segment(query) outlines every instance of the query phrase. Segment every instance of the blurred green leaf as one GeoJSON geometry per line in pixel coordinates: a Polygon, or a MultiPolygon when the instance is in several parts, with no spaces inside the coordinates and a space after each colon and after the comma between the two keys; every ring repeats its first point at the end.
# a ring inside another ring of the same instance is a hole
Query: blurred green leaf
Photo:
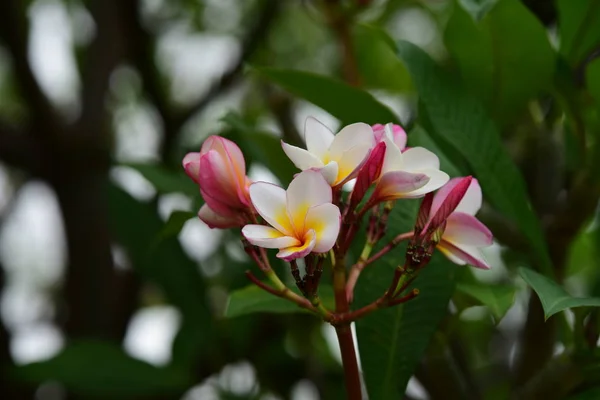
{"type": "Polygon", "coordinates": [[[161,230],[155,242],[156,245],[161,241],[170,238],[178,236],[178,235],[187,221],[194,218],[197,218],[197,214],[192,212],[176,210],[171,213],[163,228],[161,230]]]}
{"type": "Polygon", "coordinates": [[[136,272],[149,281],[157,285],[164,293],[167,299],[180,310],[183,316],[183,326],[195,328],[195,334],[190,343],[181,346],[186,351],[182,354],[174,350],[173,358],[176,363],[181,356],[189,361],[193,351],[201,351],[201,344],[211,335],[212,317],[207,305],[205,294],[205,286],[196,263],[189,259],[184,252],[176,237],[167,238],[157,243],[156,239],[165,228],[165,223],[161,221],[153,205],[139,202],[121,189],[113,185],[108,188],[111,219],[111,229],[115,239],[126,251],[136,272]]]}
{"type": "MultiPolygon", "coordinates": [[[[277,313],[308,312],[301,308],[291,301],[277,297],[267,292],[255,285],[250,285],[246,287],[235,291],[229,296],[227,307],[225,312],[225,316],[231,318],[252,313],[262,312],[277,313]]],[[[321,284],[319,287],[319,295],[324,305],[330,309],[334,309],[334,296],[332,288],[329,286],[321,284]]],[[[301,294],[296,288],[292,288],[295,293],[301,294]]]]}
{"type": "Polygon", "coordinates": [[[281,86],[288,91],[322,108],[340,120],[345,124],[359,121],[370,124],[393,122],[397,123],[398,119],[390,109],[376,100],[372,95],[367,92],[331,78],[307,72],[292,70],[285,70],[269,68],[256,68],[257,72],[264,77],[281,86]]]}
{"type": "Polygon", "coordinates": [[[155,395],[181,395],[193,382],[186,372],[170,367],[156,367],[127,355],[121,347],[115,344],[96,341],[82,341],[71,343],[56,356],[48,360],[16,367],[14,371],[16,377],[26,382],[38,384],[49,381],[58,381],[68,389],[78,394],[95,398],[126,398],[155,395]]]}
{"type": "Polygon", "coordinates": [[[540,265],[547,273],[552,274],[551,263],[538,219],[531,208],[523,179],[519,171],[504,148],[495,125],[488,116],[481,103],[466,94],[452,77],[447,74],[422,50],[409,42],[400,42],[398,46],[399,56],[407,65],[419,93],[422,109],[431,127],[429,131],[435,139],[449,144],[462,155],[481,184],[484,195],[497,209],[519,226],[531,243],[540,265]]]}
{"type": "Polygon", "coordinates": [[[282,149],[281,140],[273,134],[260,131],[249,125],[238,115],[232,113],[228,113],[221,119],[234,130],[226,134],[227,137],[235,142],[241,149],[249,165],[255,162],[263,165],[269,169],[279,180],[283,185],[287,185],[298,171],[285,154],[282,149]]]}
{"type": "Polygon", "coordinates": [[[372,88],[403,92],[410,90],[411,86],[410,76],[405,66],[396,56],[394,52],[387,42],[390,39],[385,32],[375,26],[359,25],[354,28],[353,37],[353,44],[355,48],[357,65],[362,79],[365,86],[372,88]]]}
{"type": "MultiPolygon", "coordinates": [[[[454,290],[456,267],[448,261],[437,252],[428,266],[422,270],[411,287],[420,289],[420,295],[403,305],[379,310],[356,322],[358,342],[365,382],[370,398],[385,400],[402,398],[407,384],[440,322],[446,314],[449,301],[454,290]]],[[[356,286],[356,308],[366,305],[382,295],[389,286],[396,266],[404,260],[403,250],[398,249],[374,265],[364,270],[356,286]]],[[[397,205],[390,216],[388,227],[392,228],[381,243],[385,243],[400,232],[410,231],[414,225],[418,203],[407,201],[402,204],[397,205]]]]}
{"type": "Polygon", "coordinates": [[[458,283],[457,286],[458,291],[474,299],[488,308],[494,317],[496,322],[499,322],[514,303],[516,292],[516,287],[505,285],[492,285],[465,283],[458,283]]]}
{"type": "Polygon", "coordinates": [[[596,109],[600,110],[600,58],[597,58],[588,65],[586,69],[586,84],[590,94],[594,99],[598,108],[596,109]]]}
{"type": "Polygon", "coordinates": [[[519,268],[519,273],[524,280],[529,284],[540,298],[544,311],[546,319],[559,312],[569,308],[584,307],[600,307],[600,298],[576,298],[571,296],[561,287],[557,283],[546,277],[530,269],[519,268]]]}
{"type": "Polygon", "coordinates": [[[141,163],[127,163],[122,165],[134,169],[144,176],[155,188],[158,192],[163,194],[168,193],[180,192],[194,197],[198,195],[199,191],[198,187],[185,173],[182,167],[180,172],[174,172],[159,164],[141,163]]]}
{"type": "Polygon", "coordinates": [[[535,16],[519,0],[501,0],[479,22],[475,22],[463,8],[457,4],[447,25],[444,38],[447,48],[457,63],[462,77],[468,88],[478,95],[500,121],[510,122],[515,114],[523,110],[528,100],[535,96],[543,89],[551,85],[555,64],[555,54],[549,43],[546,30],[535,16]]]}
{"type": "Polygon", "coordinates": [[[576,65],[584,60],[592,50],[596,46],[600,43],[600,2],[596,0],[557,0],[559,34],[560,38],[560,52],[572,65],[576,65]]]}

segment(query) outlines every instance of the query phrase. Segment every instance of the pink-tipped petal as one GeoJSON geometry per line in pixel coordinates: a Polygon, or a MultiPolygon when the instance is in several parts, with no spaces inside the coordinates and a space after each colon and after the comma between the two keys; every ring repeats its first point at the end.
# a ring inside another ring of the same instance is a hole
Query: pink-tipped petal
{"type": "Polygon", "coordinates": [[[382,124],[376,124],[371,126],[373,133],[376,144],[383,140],[383,138],[385,134],[385,126],[382,124]]]}
{"type": "Polygon", "coordinates": [[[326,165],[322,168],[318,170],[325,179],[329,185],[334,185],[337,179],[338,175],[339,168],[338,167],[338,163],[334,161],[331,161],[326,165]]]}
{"type": "Polygon", "coordinates": [[[382,174],[392,171],[399,171],[404,170],[403,158],[403,154],[400,148],[393,142],[391,138],[385,135],[383,139],[386,145],[386,151],[384,161],[382,168],[382,174]]]}
{"type": "Polygon", "coordinates": [[[472,181],[473,177],[469,176],[465,177],[454,178],[450,180],[435,194],[431,208],[430,217],[430,224],[435,227],[443,222],[451,213],[455,211],[457,207],[464,197],[472,181]]]}
{"type": "Polygon", "coordinates": [[[448,182],[449,176],[444,172],[440,170],[423,170],[417,172],[425,175],[429,177],[429,180],[426,185],[411,192],[406,194],[405,198],[419,198],[423,196],[428,193],[432,192],[438,189],[448,182]]]}
{"type": "Polygon", "coordinates": [[[252,244],[261,247],[275,249],[285,248],[299,245],[300,241],[293,237],[283,235],[281,232],[273,228],[262,225],[245,225],[242,230],[243,236],[252,244]]]}
{"type": "Polygon", "coordinates": [[[199,180],[200,158],[200,152],[192,152],[185,155],[182,164],[186,173],[194,182],[199,183],[198,178],[199,180]]]}
{"type": "Polygon", "coordinates": [[[214,210],[210,208],[208,204],[204,204],[200,209],[198,213],[198,217],[207,225],[211,228],[216,228],[225,229],[239,226],[243,225],[243,221],[238,216],[230,217],[224,216],[217,214],[214,210]]]}
{"type": "Polygon", "coordinates": [[[309,230],[305,235],[303,239],[304,241],[300,246],[294,246],[282,249],[277,253],[277,257],[282,259],[286,261],[291,261],[298,258],[302,258],[308,255],[313,249],[316,243],[316,234],[314,230],[309,230]]]}
{"type": "Polygon", "coordinates": [[[411,193],[427,184],[429,181],[429,177],[424,174],[415,174],[403,171],[391,171],[383,175],[377,184],[372,196],[378,202],[397,199],[404,198],[411,193]]]}
{"type": "Polygon", "coordinates": [[[410,171],[415,171],[415,172],[424,170],[439,169],[440,166],[439,159],[434,153],[422,147],[414,147],[407,150],[402,153],[403,157],[403,166],[405,170],[410,171]]]}
{"type": "Polygon", "coordinates": [[[482,203],[482,191],[477,179],[473,178],[469,187],[466,193],[461,201],[457,207],[455,211],[465,213],[470,215],[474,215],[478,212],[481,207],[482,203]]]}
{"type": "Polygon", "coordinates": [[[477,247],[461,245],[460,247],[442,240],[436,247],[451,261],[457,264],[462,265],[468,264],[480,269],[491,269],[490,265],[488,264],[480,250],[477,247]]]}
{"type": "Polygon", "coordinates": [[[294,236],[294,231],[290,221],[286,206],[286,194],[285,190],[278,186],[270,183],[262,182],[257,182],[250,185],[249,190],[251,200],[254,207],[258,213],[262,216],[265,221],[285,235],[290,236],[294,236]]]}
{"type": "Polygon", "coordinates": [[[357,179],[350,196],[350,203],[351,207],[355,207],[362,199],[373,182],[378,179],[381,173],[384,158],[386,150],[386,146],[384,142],[379,142],[371,152],[367,160],[358,172],[357,179]]]}
{"type": "Polygon", "coordinates": [[[317,157],[313,154],[304,149],[294,146],[288,144],[282,141],[281,143],[283,150],[288,157],[296,167],[303,171],[308,169],[315,168],[322,168],[324,165],[322,161],[317,157]]]}
{"type": "Polygon", "coordinates": [[[238,184],[231,172],[224,158],[215,150],[210,150],[200,157],[199,181],[200,187],[214,199],[222,202],[226,205],[232,207],[241,207],[244,205],[239,201],[238,190],[238,184]]]}
{"type": "Polygon", "coordinates": [[[490,230],[474,216],[464,213],[455,211],[448,217],[446,227],[443,236],[443,240],[457,245],[464,245],[480,247],[490,246],[493,242],[493,236],[490,230]]]}
{"type": "Polygon", "coordinates": [[[393,141],[400,150],[403,151],[405,150],[407,142],[407,135],[403,128],[401,126],[394,124],[388,124],[388,126],[392,125],[391,126],[393,141]]]}
{"type": "Polygon", "coordinates": [[[316,156],[320,159],[323,159],[325,155],[329,152],[329,148],[334,140],[334,134],[323,124],[314,117],[308,117],[305,122],[304,134],[307,150],[316,156]]]}
{"type": "Polygon", "coordinates": [[[235,209],[228,206],[220,200],[214,198],[208,193],[201,188],[200,192],[207,205],[216,213],[224,217],[234,217],[240,213],[240,209],[235,209]]]}
{"type": "Polygon", "coordinates": [[[292,223],[296,233],[300,234],[304,232],[305,219],[309,208],[326,203],[331,203],[332,199],[332,189],[320,172],[308,170],[300,173],[293,179],[288,188],[286,194],[287,210],[292,220],[292,223]]]}
{"type": "Polygon", "coordinates": [[[369,125],[362,123],[356,123],[344,127],[335,137],[330,147],[330,155],[332,160],[340,160],[346,152],[356,146],[365,147],[369,149],[373,147],[375,143],[372,130],[369,125]]]}
{"type": "Polygon", "coordinates": [[[316,243],[312,251],[316,253],[322,253],[327,252],[332,248],[336,241],[339,233],[340,228],[341,216],[339,208],[335,205],[331,203],[326,203],[309,209],[305,221],[305,229],[314,230],[316,234],[316,243]]]}
{"type": "Polygon", "coordinates": [[[208,151],[213,150],[217,151],[224,158],[228,160],[235,174],[241,177],[245,177],[245,160],[239,147],[232,141],[219,136],[214,135],[208,137],[203,143],[200,154],[204,156],[208,151]]]}

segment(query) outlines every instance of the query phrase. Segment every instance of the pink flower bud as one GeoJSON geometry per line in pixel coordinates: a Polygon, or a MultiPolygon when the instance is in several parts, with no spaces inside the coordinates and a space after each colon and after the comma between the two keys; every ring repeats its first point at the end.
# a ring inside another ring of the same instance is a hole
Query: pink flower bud
{"type": "Polygon", "coordinates": [[[407,142],[407,134],[401,126],[396,124],[389,123],[385,125],[379,124],[372,125],[372,128],[375,140],[378,143],[384,140],[386,133],[386,129],[390,138],[393,142],[401,151],[405,150],[407,142]]]}
{"type": "Polygon", "coordinates": [[[249,181],[246,176],[245,162],[242,152],[236,144],[224,138],[217,136],[210,136],[203,144],[200,153],[188,153],[183,160],[183,166],[188,176],[198,184],[207,207],[200,210],[199,217],[211,227],[223,227],[240,226],[244,224],[243,213],[251,208],[248,191],[249,181]],[[215,216],[220,217],[219,221],[215,216]]]}

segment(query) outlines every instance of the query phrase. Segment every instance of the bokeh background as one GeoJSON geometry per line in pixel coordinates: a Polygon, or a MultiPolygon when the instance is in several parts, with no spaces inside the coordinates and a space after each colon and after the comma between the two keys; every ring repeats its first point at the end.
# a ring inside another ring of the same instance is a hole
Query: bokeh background
{"type": "MultiPolygon", "coordinates": [[[[466,10],[489,11],[495,1],[395,0],[1,0],[0,5],[0,262],[1,304],[0,355],[3,371],[0,387],[1,399],[137,398],[142,399],[342,399],[342,371],[334,333],[328,327],[306,314],[254,314],[225,319],[228,293],[248,285],[243,271],[252,268],[234,232],[211,230],[194,216],[201,202],[197,188],[185,176],[179,163],[187,151],[196,151],[206,136],[219,133],[237,141],[246,154],[251,178],[286,184],[294,170],[278,147],[279,139],[298,144],[306,116],[315,116],[335,131],[341,122],[323,109],[288,93],[262,77],[254,68],[263,66],[310,71],[366,89],[407,125],[417,116],[418,98],[407,70],[389,48],[366,25],[384,30],[392,39],[413,42],[440,63],[469,77],[469,60],[479,60],[478,46],[455,46],[467,34],[466,10]]],[[[541,318],[522,281],[514,280],[510,270],[528,262],[519,256],[518,236],[492,212],[485,217],[501,242],[486,252],[494,270],[473,275],[481,283],[512,283],[499,320],[492,319],[487,308],[469,301],[448,311],[457,318],[446,321],[410,383],[407,398],[422,399],[483,398],[480,392],[461,380],[469,395],[462,398],[452,380],[468,365],[481,372],[488,388],[511,367],[529,314],[541,318]],[[517,251],[500,254],[505,237],[517,251]],[[450,362],[440,345],[457,351],[450,362]],[[472,344],[472,351],[459,351],[472,344]]],[[[578,162],[564,161],[578,145],[560,121],[567,107],[555,106],[545,83],[528,90],[518,88],[544,74],[536,64],[545,54],[513,56],[506,80],[519,79],[507,91],[508,95],[490,109],[509,151],[524,173],[540,220],[556,209],[556,200],[570,187],[578,162]],[[521,68],[530,74],[509,74],[521,68]]],[[[589,280],[597,266],[593,218],[599,192],[591,185],[585,205],[557,258],[569,289],[576,294],[589,294],[589,280]]],[[[559,49],[558,5],[553,1],[529,0],[521,8],[547,36],[548,48],[559,49]]],[[[590,46],[584,33],[569,56],[576,88],[581,89],[586,66],[597,56],[597,41],[590,46]]],[[[490,99],[479,76],[463,85],[484,103],[490,99]]],[[[565,351],[554,335],[549,344],[550,356],[565,351]]],[[[600,21],[592,10],[587,25],[600,27],[600,21]]],[[[502,386],[491,398],[508,398],[502,386]]],[[[513,29],[503,21],[500,29],[513,29]]]]}

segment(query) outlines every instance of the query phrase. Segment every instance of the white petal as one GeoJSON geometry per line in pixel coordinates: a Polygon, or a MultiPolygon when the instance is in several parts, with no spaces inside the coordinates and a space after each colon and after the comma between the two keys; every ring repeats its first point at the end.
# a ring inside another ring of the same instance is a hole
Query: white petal
{"type": "Polygon", "coordinates": [[[439,169],[440,166],[439,159],[434,153],[422,147],[415,147],[407,150],[403,153],[403,168],[408,171],[419,171],[427,169],[439,169]]]}
{"type": "Polygon", "coordinates": [[[403,154],[399,148],[395,144],[386,134],[384,137],[384,141],[386,145],[386,151],[384,161],[382,168],[382,174],[387,173],[385,172],[404,170],[403,159],[403,154]]]}
{"type": "Polygon", "coordinates": [[[482,193],[481,188],[477,180],[473,179],[470,184],[465,195],[455,210],[455,211],[459,212],[463,212],[467,214],[474,215],[478,212],[481,207],[482,203],[482,193]]]}
{"type": "Polygon", "coordinates": [[[369,125],[362,123],[355,123],[345,127],[336,135],[330,148],[330,158],[337,161],[343,156],[345,152],[358,145],[370,148],[374,146],[375,141],[372,129],[369,125]]]}
{"type": "Polygon", "coordinates": [[[469,264],[475,267],[483,269],[490,269],[491,267],[478,247],[468,246],[464,245],[456,246],[453,244],[442,241],[437,247],[441,252],[453,262],[460,265],[469,264]]]}
{"type": "Polygon", "coordinates": [[[286,191],[280,187],[270,183],[262,182],[257,182],[250,185],[249,190],[251,200],[256,210],[269,224],[282,233],[289,236],[293,236],[293,231],[287,211],[286,204],[286,191]]]}
{"type": "Polygon", "coordinates": [[[293,162],[295,166],[301,170],[306,170],[312,168],[320,168],[324,166],[323,162],[319,158],[313,154],[304,149],[294,146],[288,144],[282,141],[282,146],[283,150],[290,160],[293,162]]]}
{"type": "Polygon", "coordinates": [[[417,172],[427,175],[430,179],[428,183],[422,187],[414,191],[406,194],[405,198],[417,198],[421,197],[430,192],[432,192],[438,189],[448,182],[449,176],[445,172],[438,170],[421,170],[417,172]]]}
{"type": "Polygon", "coordinates": [[[355,146],[345,152],[339,160],[338,165],[339,170],[336,184],[344,183],[351,179],[355,178],[360,168],[367,160],[371,147],[363,144],[355,146]]]}
{"type": "Polygon", "coordinates": [[[282,249],[277,253],[277,257],[285,260],[286,261],[290,261],[294,259],[301,258],[307,256],[313,249],[316,243],[316,234],[314,230],[309,230],[306,234],[303,239],[303,243],[299,246],[295,246],[282,249]]]}
{"type": "Polygon", "coordinates": [[[331,203],[332,199],[332,189],[320,172],[308,170],[297,175],[290,184],[286,193],[287,197],[287,209],[292,221],[295,231],[299,235],[304,234],[304,222],[309,208],[326,203],[331,203]]]}
{"type": "Polygon", "coordinates": [[[305,124],[304,133],[307,150],[322,160],[329,151],[329,149],[334,139],[334,134],[323,124],[314,117],[307,117],[305,124]]]}
{"type": "Polygon", "coordinates": [[[331,161],[324,167],[319,170],[321,174],[325,179],[329,185],[333,185],[336,181],[338,176],[338,163],[334,161],[331,161]]]}
{"type": "Polygon", "coordinates": [[[341,217],[339,208],[335,205],[331,203],[326,203],[309,209],[305,221],[305,229],[313,229],[316,233],[316,243],[312,252],[320,253],[327,252],[332,248],[336,241],[339,233],[341,217]]]}
{"type": "Polygon", "coordinates": [[[274,248],[279,249],[299,245],[300,241],[293,237],[283,235],[281,232],[273,228],[262,225],[247,225],[243,227],[242,232],[243,236],[252,244],[258,246],[266,248],[274,248]]]}
{"type": "Polygon", "coordinates": [[[420,173],[415,174],[413,173],[402,171],[391,171],[384,174],[378,182],[373,195],[372,200],[383,201],[410,197],[412,193],[426,185],[430,179],[427,175],[420,173]]]}
{"type": "Polygon", "coordinates": [[[486,226],[473,216],[462,212],[453,212],[447,219],[447,224],[443,235],[443,239],[456,245],[456,246],[465,245],[481,247],[490,246],[494,240],[491,232],[486,226]]]}

